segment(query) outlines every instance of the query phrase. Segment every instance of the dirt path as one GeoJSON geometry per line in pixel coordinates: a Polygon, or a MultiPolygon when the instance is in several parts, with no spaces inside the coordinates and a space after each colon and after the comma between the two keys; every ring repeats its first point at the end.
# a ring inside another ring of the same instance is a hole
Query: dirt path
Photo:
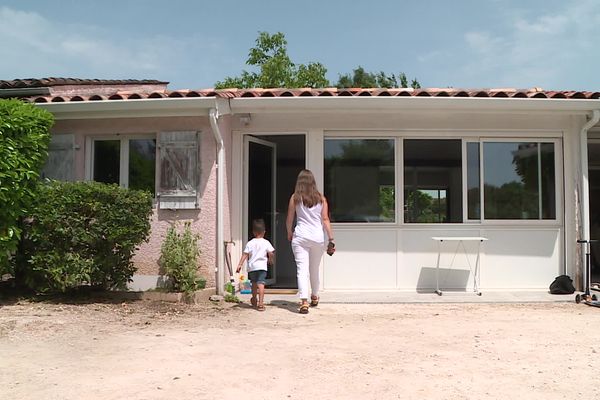
{"type": "Polygon", "coordinates": [[[266,312],[260,313],[244,307],[184,306],[139,302],[122,305],[104,304],[68,305],[22,303],[0,307],[0,399],[7,399],[284,399],[304,398],[325,399],[413,399],[587,399],[600,398],[600,310],[573,304],[507,305],[331,305],[323,304],[306,316],[296,315],[293,304],[284,302],[269,306],[266,312]]]}

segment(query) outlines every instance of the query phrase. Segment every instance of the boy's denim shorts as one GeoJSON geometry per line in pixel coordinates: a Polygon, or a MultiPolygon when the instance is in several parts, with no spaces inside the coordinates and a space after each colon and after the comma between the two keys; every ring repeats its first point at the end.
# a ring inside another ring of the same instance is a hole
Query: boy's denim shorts
{"type": "Polygon", "coordinates": [[[267,271],[263,270],[254,270],[256,271],[252,271],[248,272],[248,276],[250,281],[254,283],[261,284],[265,284],[266,282],[267,275],[267,271]]]}

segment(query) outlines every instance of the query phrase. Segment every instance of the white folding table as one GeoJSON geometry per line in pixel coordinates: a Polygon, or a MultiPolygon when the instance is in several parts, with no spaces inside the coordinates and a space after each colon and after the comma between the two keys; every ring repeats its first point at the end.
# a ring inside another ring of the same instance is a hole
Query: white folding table
{"type": "Polygon", "coordinates": [[[432,237],[433,240],[438,242],[438,254],[436,268],[436,288],[435,293],[441,296],[442,292],[439,287],[439,274],[442,245],[443,242],[457,242],[457,246],[453,257],[456,257],[461,246],[464,251],[469,268],[473,274],[473,286],[474,292],[481,297],[481,293],[479,290],[480,255],[481,243],[488,240],[487,238],[483,237],[432,237]],[[473,270],[470,263],[468,253],[464,244],[464,242],[471,242],[473,241],[478,242],[477,255],[474,271],[473,270]]]}

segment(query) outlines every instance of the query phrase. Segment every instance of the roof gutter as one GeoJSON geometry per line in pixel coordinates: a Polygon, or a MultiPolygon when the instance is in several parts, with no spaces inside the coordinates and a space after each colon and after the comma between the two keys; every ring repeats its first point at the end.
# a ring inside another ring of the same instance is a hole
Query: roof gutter
{"type": "Polygon", "coordinates": [[[217,148],[217,186],[216,213],[217,225],[216,230],[217,264],[215,269],[216,275],[216,290],[217,294],[222,295],[224,291],[224,238],[224,222],[223,218],[224,214],[224,199],[223,195],[224,191],[224,174],[225,170],[224,161],[224,141],[218,124],[219,114],[218,109],[212,108],[209,112],[209,120],[215,140],[217,148]]]}
{"type": "MultiPolygon", "coordinates": [[[[590,224],[589,217],[590,213],[589,196],[589,182],[588,159],[588,133],[589,129],[597,124],[600,120],[600,110],[597,109],[592,111],[589,121],[581,128],[580,135],[581,168],[581,217],[582,235],[579,239],[586,240],[590,240],[590,224]]],[[[585,259],[583,259],[583,265],[585,265],[585,259]]],[[[585,258],[585,253],[581,255],[585,258]]],[[[587,279],[585,275],[583,279],[587,279]]]]}
{"type": "Polygon", "coordinates": [[[57,120],[108,118],[162,117],[207,116],[210,109],[215,107],[216,97],[198,97],[196,98],[170,98],[148,99],[112,100],[90,101],[78,101],[43,103],[34,103],[39,107],[45,109],[53,114],[57,120]]]}
{"type": "Polygon", "coordinates": [[[382,96],[372,97],[363,96],[349,97],[345,96],[317,97],[306,97],[276,97],[254,98],[234,98],[230,101],[232,113],[304,113],[308,112],[323,113],[386,113],[402,111],[417,112],[423,111],[429,112],[433,109],[440,110],[478,112],[512,112],[521,113],[542,112],[546,113],[565,112],[571,114],[587,114],[599,104],[599,99],[553,99],[519,98],[482,98],[406,96],[386,97],[382,96]]]}

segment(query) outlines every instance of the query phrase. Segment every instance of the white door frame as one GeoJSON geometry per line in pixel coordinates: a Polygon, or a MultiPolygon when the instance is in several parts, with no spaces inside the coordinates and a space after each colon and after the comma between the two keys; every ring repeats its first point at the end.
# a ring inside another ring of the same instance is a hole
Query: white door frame
{"type": "MultiPolygon", "coordinates": [[[[318,186],[322,188],[323,181],[322,177],[323,171],[323,129],[313,129],[289,131],[279,130],[275,131],[259,130],[234,130],[232,133],[232,146],[231,159],[232,171],[231,216],[231,241],[235,244],[232,248],[232,258],[239,260],[242,254],[244,248],[243,246],[247,239],[244,235],[244,188],[245,163],[244,160],[244,137],[250,135],[258,137],[265,136],[277,136],[300,135],[304,137],[305,142],[305,168],[312,170],[315,175],[318,186]]],[[[323,276],[321,267],[321,289],[323,286],[323,276]]]]}
{"type": "MultiPolygon", "coordinates": [[[[248,229],[250,218],[248,211],[249,197],[249,147],[250,143],[254,143],[272,148],[272,171],[271,200],[272,204],[271,221],[271,230],[270,234],[273,247],[276,247],[276,220],[275,216],[276,204],[277,153],[277,147],[275,143],[260,139],[250,135],[244,135],[244,142],[243,175],[243,222],[242,245],[245,246],[250,233],[248,229]]],[[[272,274],[271,278],[267,279],[266,284],[271,285],[276,283],[276,262],[272,267],[272,274]]]]}

